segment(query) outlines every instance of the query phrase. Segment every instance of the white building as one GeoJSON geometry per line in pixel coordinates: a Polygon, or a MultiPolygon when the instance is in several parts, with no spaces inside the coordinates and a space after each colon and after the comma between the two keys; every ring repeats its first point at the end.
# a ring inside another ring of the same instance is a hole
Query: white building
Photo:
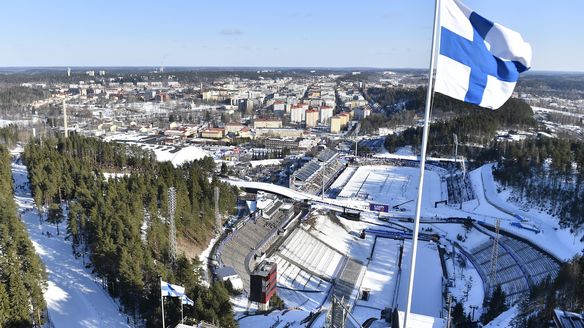
{"type": "Polygon", "coordinates": [[[323,106],[320,108],[319,119],[322,124],[327,124],[330,119],[333,115],[333,108],[329,106],[323,106]]]}
{"type": "Polygon", "coordinates": [[[286,103],[283,101],[278,100],[274,102],[273,106],[273,110],[276,112],[284,112],[286,107],[286,103]]]}
{"type": "Polygon", "coordinates": [[[297,105],[293,105],[292,107],[291,105],[291,122],[298,123],[305,121],[305,114],[306,110],[305,107],[297,105]]]}

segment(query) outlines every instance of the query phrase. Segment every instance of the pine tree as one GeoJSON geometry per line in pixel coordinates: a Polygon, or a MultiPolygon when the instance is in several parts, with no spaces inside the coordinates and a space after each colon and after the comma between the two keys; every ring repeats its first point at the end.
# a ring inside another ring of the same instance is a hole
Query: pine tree
{"type": "Polygon", "coordinates": [[[504,312],[508,309],[506,302],[506,294],[502,289],[500,285],[497,285],[487,303],[486,312],[482,315],[481,320],[486,324],[494,319],[500,314],[504,312]]]}
{"type": "Polygon", "coordinates": [[[11,312],[10,311],[10,303],[9,296],[6,290],[6,288],[4,284],[0,282],[0,327],[5,327],[7,324],[10,317],[11,312]]]}
{"type": "MultiPolygon", "coordinates": [[[[25,327],[31,325],[29,311],[29,306],[30,302],[29,298],[29,294],[23,282],[21,275],[16,266],[12,265],[9,269],[7,288],[9,294],[10,304],[10,315],[9,326],[18,327],[25,327]]],[[[17,263],[16,256],[9,256],[9,263],[17,263]]]]}
{"type": "Polygon", "coordinates": [[[55,224],[57,228],[57,235],[60,235],[59,225],[63,220],[64,218],[62,209],[60,205],[61,204],[59,204],[54,203],[50,205],[47,218],[47,221],[52,224],[55,224]]]}

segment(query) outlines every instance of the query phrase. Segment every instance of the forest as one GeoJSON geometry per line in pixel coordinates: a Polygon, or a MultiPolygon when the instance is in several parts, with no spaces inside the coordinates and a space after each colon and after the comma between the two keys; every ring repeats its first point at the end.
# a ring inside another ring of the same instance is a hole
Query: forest
{"type": "Polygon", "coordinates": [[[575,230],[581,228],[584,222],[584,142],[553,138],[540,137],[519,142],[504,142],[496,143],[490,150],[498,161],[494,174],[495,178],[505,187],[513,187],[515,191],[513,197],[520,203],[529,203],[530,207],[545,211],[549,214],[559,217],[561,227],[569,227],[575,230]]]}
{"type": "Polygon", "coordinates": [[[46,322],[46,306],[43,296],[43,291],[46,287],[46,274],[45,269],[30,240],[25,227],[17,213],[17,208],[13,198],[13,191],[10,154],[4,146],[0,144],[0,190],[4,191],[0,193],[0,327],[12,328],[21,327],[30,327],[34,325],[40,325],[46,322]]]}
{"type": "MultiPolygon", "coordinates": [[[[56,225],[72,242],[72,253],[90,262],[95,274],[102,279],[104,286],[113,297],[119,298],[125,312],[138,322],[143,321],[147,327],[160,327],[160,295],[159,278],[186,287],[188,296],[195,301],[195,307],[185,306],[185,317],[189,320],[203,320],[216,323],[223,327],[236,327],[227,291],[221,283],[207,288],[202,285],[198,273],[197,260],[191,260],[179,251],[174,262],[170,249],[168,219],[168,187],[176,188],[176,208],[175,221],[178,239],[186,240],[191,245],[207,245],[215,227],[214,202],[214,187],[220,187],[219,210],[224,214],[234,212],[237,190],[219,181],[215,174],[214,161],[208,158],[175,168],[168,162],[157,162],[152,153],[136,147],[73,135],[68,138],[33,140],[26,145],[23,159],[27,166],[34,200],[40,211],[46,211],[46,221],[56,225]]],[[[167,306],[167,324],[176,324],[180,318],[178,310],[181,306],[167,306]]]]}
{"type": "MultiPolygon", "coordinates": [[[[480,147],[490,145],[498,130],[505,129],[537,129],[537,124],[533,117],[533,112],[530,106],[521,100],[511,99],[504,104],[501,108],[495,111],[476,107],[451,99],[442,101],[436,96],[435,105],[439,108],[450,108],[454,111],[462,113],[451,119],[436,121],[431,124],[427,151],[431,154],[452,154],[455,133],[458,137],[459,143],[463,145],[475,144],[480,147]]],[[[416,149],[421,145],[422,127],[411,127],[399,134],[387,135],[385,145],[388,151],[393,152],[400,147],[411,145],[416,149]]],[[[465,147],[460,147],[461,153],[465,153],[465,147]]]]}
{"type": "Polygon", "coordinates": [[[549,323],[552,319],[554,309],[559,309],[570,312],[580,313],[584,313],[584,257],[578,256],[568,262],[563,264],[558,275],[555,279],[548,279],[533,288],[530,292],[529,296],[521,301],[518,308],[518,315],[513,321],[513,327],[518,328],[545,328],[550,327],[549,323]]]}
{"type": "Polygon", "coordinates": [[[0,88],[0,112],[5,118],[8,113],[12,114],[16,111],[21,111],[23,107],[37,100],[48,98],[50,94],[47,89],[33,88],[17,86],[11,86],[4,88],[0,88]]]}

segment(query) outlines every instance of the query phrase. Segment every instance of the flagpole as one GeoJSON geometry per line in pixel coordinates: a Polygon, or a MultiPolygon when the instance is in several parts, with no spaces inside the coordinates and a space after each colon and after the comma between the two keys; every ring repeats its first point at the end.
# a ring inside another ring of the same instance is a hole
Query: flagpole
{"type": "Polygon", "coordinates": [[[162,322],[162,324],[163,328],[165,328],[165,324],[164,309],[163,297],[162,288],[162,277],[160,276],[160,286],[161,304],[162,322]]]}
{"type": "Polygon", "coordinates": [[[181,323],[184,324],[184,320],[183,309],[183,301],[181,297],[181,323]]]}
{"type": "Polygon", "coordinates": [[[411,268],[409,276],[408,291],[405,316],[404,317],[404,328],[407,328],[408,319],[411,311],[411,307],[416,263],[418,239],[423,189],[425,168],[426,155],[429,131],[430,109],[432,103],[433,89],[433,78],[435,62],[436,50],[438,31],[438,21],[440,4],[440,0],[435,0],[434,22],[431,49],[431,53],[428,84],[425,108],[425,114],[421,149],[420,168],[420,177],[418,187],[418,194],[416,204],[412,245],[411,264],[411,268]]]}

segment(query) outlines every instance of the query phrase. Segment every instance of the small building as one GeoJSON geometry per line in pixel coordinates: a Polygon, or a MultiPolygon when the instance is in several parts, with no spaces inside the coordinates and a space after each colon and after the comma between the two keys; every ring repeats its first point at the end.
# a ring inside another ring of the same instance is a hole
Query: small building
{"type": "Polygon", "coordinates": [[[255,120],[254,121],[254,129],[263,128],[282,128],[282,121],[279,119],[257,119],[255,120]]]}
{"type": "Polygon", "coordinates": [[[229,123],[225,124],[225,132],[228,133],[232,132],[237,133],[242,130],[245,126],[241,124],[237,123],[229,123]]]}
{"type": "Polygon", "coordinates": [[[299,144],[297,140],[289,138],[269,138],[264,140],[264,144],[267,149],[283,149],[294,150],[298,148],[299,144]]]}
{"type": "Polygon", "coordinates": [[[304,130],[297,129],[283,128],[263,128],[255,130],[255,137],[258,138],[298,138],[304,136],[304,130]]]}
{"type": "Polygon", "coordinates": [[[208,129],[204,129],[201,133],[201,137],[203,138],[212,139],[222,139],[224,136],[224,132],[225,130],[221,128],[206,128],[208,129]]]}
{"type": "Polygon", "coordinates": [[[231,285],[234,290],[243,290],[243,283],[241,279],[235,270],[231,267],[222,267],[218,269],[217,268],[216,274],[218,279],[224,282],[228,281],[232,284],[231,285]]]}
{"type": "Polygon", "coordinates": [[[273,108],[274,112],[284,112],[286,108],[286,104],[284,101],[278,100],[273,103],[273,108]]]}
{"type": "Polygon", "coordinates": [[[250,275],[250,288],[249,301],[256,302],[263,304],[268,304],[271,297],[275,294],[277,289],[276,285],[277,281],[277,266],[275,262],[267,260],[263,260],[250,275]]]}

